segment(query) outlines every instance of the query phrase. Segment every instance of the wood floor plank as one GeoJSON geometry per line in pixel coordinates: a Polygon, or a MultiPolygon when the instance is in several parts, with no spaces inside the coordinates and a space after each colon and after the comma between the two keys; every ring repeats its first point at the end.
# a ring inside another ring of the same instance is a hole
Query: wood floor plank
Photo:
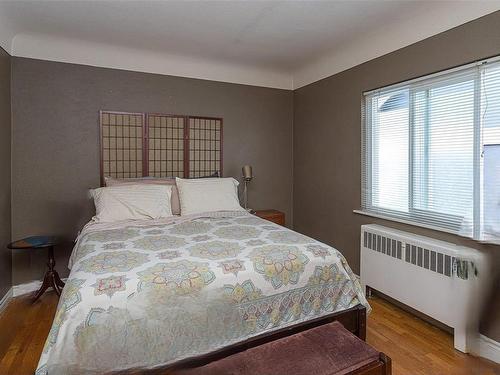
{"type": "MultiPolygon", "coordinates": [[[[392,358],[393,375],[500,375],[500,366],[489,361],[458,352],[453,347],[453,339],[451,335],[408,313],[378,297],[369,299],[373,309],[368,318],[367,331],[367,342],[392,358]]],[[[0,375],[32,375],[36,367],[55,313],[58,299],[54,292],[49,292],[33,305],[27,295],[13,299],[0,316],[0,375]]]]}
{"type": "Polygon", "coordinates": [[[500,375],[500,366],[490,361],[462,353],[453,349],[453,337],[448,333],[422,320],[378,297],[374,297],[369,300],[373,310],[368,319],[367,332],[367,342],[379,350],[384,352],[393,359],[393,375],[410,375],[419,374],[430,375],[439,374],[462,375],[500,375]],[[380,339],[382,335],[387,341],[380,339]]]}
{"type": "Polygon", "coordinates": [[[8,348],[1,354],[0,367],[0,374],[4,375],[11,374],[16,375],[29,374],[33,374],[37,364],[54,315],[58,300],[57,295],[53,292],[45,294],[41,299],[34,303],[31,302],[30,295],[14,298],[0,316],[0,331],[2,334],[0,337],[0,348],[8,348]]]}

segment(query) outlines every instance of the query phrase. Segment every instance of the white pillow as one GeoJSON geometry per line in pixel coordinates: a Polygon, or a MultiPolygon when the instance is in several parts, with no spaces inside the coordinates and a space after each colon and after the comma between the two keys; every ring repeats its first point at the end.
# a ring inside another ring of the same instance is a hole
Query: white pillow
{"type": "Polygon", "coordinates": [[[162,185],[149,185],[139,184],[137,185],[122,185],[110,187],[105,187],[92,190],[90,195],[93,197],[96,209],[96,214],[92,219],[97,222],[110,222],[124,220],[128,220],[155,219],[172,216],[171,205],[171,200],[172,186],[162,185]]]}
{"type": "Polygon", "coordinates": [[[105,177],[105,184],[107,187],[121,185],[153,184],[160,185],[172,185],[171,204],[172,215],[180,215],[180,205],[179,198],[176,186],[175,178],[162,178],[148,177],[132,178],[118,179],[110,177],[105,177]]]}
{"type": "Polygon", "coordinates": [[[186,179],[176,178],[176,182],[179,193],[181,208],[181,215],[186,215],[214,211],[244,211],[239,202],[237,186],[240,184],[233,178],[214,178],[186,179]]]}

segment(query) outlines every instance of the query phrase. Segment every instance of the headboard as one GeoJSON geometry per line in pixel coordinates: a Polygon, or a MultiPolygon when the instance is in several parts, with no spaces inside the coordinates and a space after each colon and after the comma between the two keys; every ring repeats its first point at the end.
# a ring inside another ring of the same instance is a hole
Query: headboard
{"type": "Polygon", "coordinates": [[[117,178],[157,177],[180,177],[187,178],[208,176],[217,171],[222,177],[223,161],[223,119],[221,118],[151,113],[144,113],[105,111],[100,111],[99,115],[100,133],[100,166],[101,184],[103,185],[105,176],[117,178]]]}

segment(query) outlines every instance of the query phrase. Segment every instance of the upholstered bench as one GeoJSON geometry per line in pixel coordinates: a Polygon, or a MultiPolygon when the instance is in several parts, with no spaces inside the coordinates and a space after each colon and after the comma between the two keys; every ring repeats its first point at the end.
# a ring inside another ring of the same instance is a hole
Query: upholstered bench
{"type": "Polygon", "coordinates": [[[246,350],[200,367],[178,370],[172,374],[179,375],[331,375],[336,374],[379,375],[386,375],[391,374],[391,363],[390,358],[379,352],[348,331],[338,322],[333,322],[246,350]]]}

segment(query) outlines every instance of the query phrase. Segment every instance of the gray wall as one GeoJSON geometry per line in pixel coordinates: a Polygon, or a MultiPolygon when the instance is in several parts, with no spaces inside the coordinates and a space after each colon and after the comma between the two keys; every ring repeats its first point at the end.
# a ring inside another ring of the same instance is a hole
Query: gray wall
{"type": "Polygon", "coordinates": [[[11,92],[10,88],[11,84],[11,58],[9,54],[0,48],[0,177],[0,279],[0,300],[12,286],[11,269],[11,251],[5,248],[11,239],[11,92]]]}
{"type": "MultiPolygon", "coordinates": [[[[93,215],[93,205],[87,198],[87,189],[99,186],[98,111],[102,109],[127,111],[154,112],[224,117],[224,175],[240,177],[242,164],[252,164],[255,177],[249,187],[249,204],[254,208],[276,208],[286,212],[288,224],[292,219],[292,151],[293,93],[290,91],[134,72],[20,58],[12,58],[13,153],[12,196],[12,234],[14,238],[40,233],[51,233],[62,236],[68,243],[57,249],[57,268],[63,275],[67,274],[67,259],[71,251],[71,243],[80,228],[93,215]]],[[[16,252],[13,258],[13,285],[42,278],[46,254],[42,252],[31,254],[16,252]]]]}
{"type": "MultiPolygon", "coordinates": [[[[332,245],[344,253],[354,271],[359,272],[359,258],[360,224],[376,223],[482,249],[499,255],[500,247],[481,246],[477,243],[454,236],[354,214],[352,210],[360,208],[361,185],[360,154],[361,104],[362,92],[491,56],[500,54],[500,11],[412,45],[294,91],[294,225],[295,229],[332,245]]],[[[499,324],[483,324],[484,327],[497,326],[489,330],[490,336],[500,340],[499,324]]]]}

